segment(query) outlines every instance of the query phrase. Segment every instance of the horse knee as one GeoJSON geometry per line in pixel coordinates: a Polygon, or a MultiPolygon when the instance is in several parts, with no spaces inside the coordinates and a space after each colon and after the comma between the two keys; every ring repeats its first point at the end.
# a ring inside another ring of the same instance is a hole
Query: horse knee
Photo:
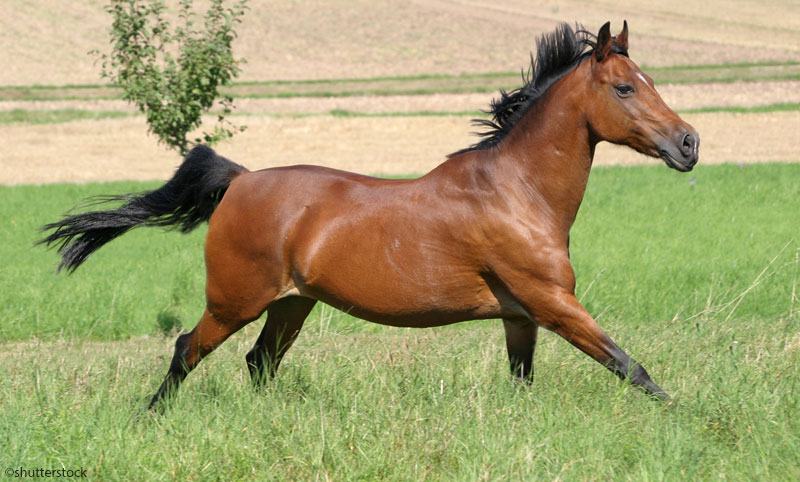
{"type": "Polygon", "coordinates": [[[176,340],[174,355],[169,368],[169,371],[176,374],[187,374],[191,369],[189,366],[188,359],[190,348],[190,339],[192,338],[193,332],[189,332],[179,336],[176,340]]]}

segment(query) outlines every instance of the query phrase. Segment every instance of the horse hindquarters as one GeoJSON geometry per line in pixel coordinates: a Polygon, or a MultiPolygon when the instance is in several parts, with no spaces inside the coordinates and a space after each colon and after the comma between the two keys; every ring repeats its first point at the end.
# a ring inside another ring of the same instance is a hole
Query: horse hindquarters
{"type": "MultiPolygon", "coordinates": [[[[206,308],[200,320],[191,332],[180,336],[176,342],[174,357],[164,381],[151,402],[151,409],[168,393],[174,392],[191,370],[207,355],[232,335],[251,322],[257,319],[272,305],[278,313],[281,305],[272,303],[287,295],[284,261],[279,256],[282,247],[267,242],[271,238],[253,226],[269,226],[264,221],[263,206],[253,203],[246,182],[242,183],[236,178],[210,219],[205,248],[206,272],[206,308]]],[[[263,345],[267,356],[273,355],[271,331],[266,329],[255,348],[263,345]]],[[[293,340],[305,319],[306,312],[302,317],[296,316],[287,321],[293,340]]],[[[259,367],[264,365],[261,349],[255,349],[255,358],[248,357],[248,361],[259,367]]],[[[278,322],[271,325],[278,332],[283,332],[278,322]]]]}

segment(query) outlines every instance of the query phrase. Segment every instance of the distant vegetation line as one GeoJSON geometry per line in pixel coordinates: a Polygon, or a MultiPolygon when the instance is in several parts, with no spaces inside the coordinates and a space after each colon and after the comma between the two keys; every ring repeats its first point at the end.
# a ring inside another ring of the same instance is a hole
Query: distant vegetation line
{"type": "Polygon", "coordinates": [[[134,116],[139,114],[135,112],[117,111],[108,111],[110,110],[97,111],[86,109],[67,108],[67,109],[34,110],[24,109],[16,109],[0,111],[0,125],[5,124],[39,124],[62,123],[76,120],[91,119],[110,119],[128,117],[134,116]]]}
{"type": "MultiPolygon", "coordinates": [[[[522,71],[510,72],[451,74],[428,74],[388,77],[260,81],[238,82],[225,89],[225,93],[237,98],[338,97],[366,95],[426,95],[440,93],[482,93],[515,88],[521,84],[522,71]]],[[[645,71],[659,84],[684,84],[717,82],[795,80],[800,79],[800,61],[782,62],[732,63],[659,67],[643,67],[645,71]]],[[[89,84],[85,85],[62,85],[0,86],[0,100],[32,101],[37,100],[106,100],[121,99],[121,89],[113,84],[89,84]]]]}
{"type": "MultiPolygon", "coordinates": [[[[63,123],[79,120],[90,119],[98,120],[103,119],[111,119],[138,116],[138,112],[112,111],[97,111],[82,109],[62,109],[40,110],[14,109],[0,112],[0,125],[9,124],[40,124],[63,123]]],[[[326,112],[316,113],[253,113],[241,112],[232,114],[236,116],[258,116],[280,118],[295,118],[325,116],[344,118],[369,117],[441,117],[452,116],[475,117],[486,117],[486,114],[478,110],[451,111],[363,112],[339,109],[335,109],[326,112]]],[[[759,106],[714,106],[690,109],[678,109],[677,112],[683,114],[708,113],[722,113],[727,112],[747,114],[793,111],[800,111],[800,103],[779,103],[759,106]]]]}

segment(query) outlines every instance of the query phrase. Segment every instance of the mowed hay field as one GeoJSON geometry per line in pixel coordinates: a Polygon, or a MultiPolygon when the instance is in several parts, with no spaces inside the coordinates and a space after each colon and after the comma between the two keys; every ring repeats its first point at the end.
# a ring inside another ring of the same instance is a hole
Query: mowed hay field
{"type": "MultiPolygon", "coordinates": [[[[643,0],[634,0],[621,4],[611,1],[550,0],[536,3],[520,0],[497,2],[454,0],[361,0],[289,2],[270,0],[251,3],[246,23],[242,25],[235,51],[249,61],[241,78],[247,81],[378,77],[396,75],[516,71],[526,59],[536,37],[562,21],[579,22],[594,30],[610,19],[616,32],[626,18],[631,26],[633,55],[637,62],[652,66],[797,60],[800,53],[800,24],[794,0],[777,0],[766,6],[756,1],[738,1],[734,4],[723,0],[688,2],[680,9],[643,0]]],[[[63,84],[98,84],[97,67],[85,54],[91,49],[106,49],[109,22],[101,1],[8,0],[1,4],[4,69],[0,74],[0,85],[63,84]]]]}
{"type": "MultiPolygon", "coordinates": [[[[468,119],[479,117],[499,89],[519,86],[518,72],[526,67],[537,37],[562,21],[579,21],[593,31],[609,19],[616,33],[626,18],[631,28],[631,58],[653,75],[665,100],[699,130],[702,142],[701,163],[785,161],[800,160],[800,145],[791,134],[800,130],[800,17],[793,2],[772,2],[768,10],[757,2],[702,1],[680,11],[643,1],[630,3],[559,1],[541,3],[436,1],[402,2],[384,1],[253,2],[234,47],[237,54],[247,60],[239,81],[270,84],[239,88],[235,121],[249,130],[218,148],[223,154],[253,169],[288,164],[311,163],[375,174],[404,175],[429,171],[449,153],[475,142],[468,119]],[[365,118],[330,116],[343,111],[352,114],[386,114],[365,118]],[[274,81],[298,81],[281,89],[274,81]]],[[[115,93],[98,89],[44,89],[40,86],[93,85],[100,83],[99,67],[87,53],[90,49],[108,50],[108,18],[99,2],[10,1],[0,7],[8,27],[1,30],[7,67],[0,74],[0,113],[21,112],[26,120],[1,120],[0,183],[158,179],[166,178],[181,159],[147,135],[143,118],[122,101],[104,100],[115,93]]],[[[657,161],[601,145],[597,165],[656,163],[657,161]]]]}
{"type": "Polygon", "coordinates": [[[251,169],[290,164],[320,164],[364,173],[402,177],[422,174],[444,160],[445,155],[475,142],[470,123],[500,90],[517,87],[537,36],[563,21],[579,21],[592,31],[610,19],[615,34],[628,19],[632,59],[654,78],[664,99],[701,133],[700,165],[683,175],[627,149],[601,144],[570,243],[580,299],[605,330],[675,398],[671,405],[654,403],[552,333],[540,332],[534,386],[515,385],[508,376],[502,326],[495,320],[424,330],[397,329],[368,324],[318,303],[275,380],[262,390],[252,389],[244,359],[264,323],[254,321],[200,365],[164,414],[143,411],[168,366],[177,332],[193,328],[204,303],[203,227],[186,236],[152,229],[136,230],[103,248],[72,276],[54,275],[58,255],[33,246],[40,227],[88,196],[155,189],[181,160],[147,135],[145,119],[102,82],[89,50],[107,48],[108,19],[101,2],[8,0],[1,3],[0,153],[0,468],[7,469],[85,469],[93,480],[131,480],[800,480],[800,17],[795,1],[685,2],[680,8],[643,1],[350,1],[252,2],[234,49],[248,60],[232,92],[237,108],[232,120],[248,129],[216,149],[251,169]]]}

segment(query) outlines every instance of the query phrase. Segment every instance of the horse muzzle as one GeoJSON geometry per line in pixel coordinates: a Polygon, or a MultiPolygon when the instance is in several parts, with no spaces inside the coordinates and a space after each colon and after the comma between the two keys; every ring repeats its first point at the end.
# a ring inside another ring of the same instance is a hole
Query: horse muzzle
{"type": "Polygon", "coordinates": [[[661,146],[659,146],[659,155],[665,162],[670,167],[681,172],[686,172],[691,171],[698,160],[699,156],[699,137],[693,129],[689,130],[684,128],[680,130],[678,134],[671,139],[672,142],[666,142],[661,146]]]}

